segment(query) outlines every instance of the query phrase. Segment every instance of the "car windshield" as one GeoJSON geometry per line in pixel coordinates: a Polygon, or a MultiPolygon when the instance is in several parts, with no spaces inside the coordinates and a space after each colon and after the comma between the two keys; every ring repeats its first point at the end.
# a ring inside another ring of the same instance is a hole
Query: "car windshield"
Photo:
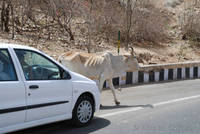
{"type": "Polygon", "coordinates": [[[59,67],[54,63],[42,55],[36,52],[27,50],[22,50],[19,49],[15,50],[16,53],[23,69],[25,77],[28,80],[41,80],[58,79],[62,79],[63,72],[61,71],[60,67],[59,67]]]}

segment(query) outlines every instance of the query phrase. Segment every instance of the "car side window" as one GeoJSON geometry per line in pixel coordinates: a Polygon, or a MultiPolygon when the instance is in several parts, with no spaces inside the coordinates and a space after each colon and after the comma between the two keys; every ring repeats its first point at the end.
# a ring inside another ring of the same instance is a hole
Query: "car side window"
{"type": "Polygon", "coordinates": [[[15,51],[18,58],[23,69],[26,80],[54,80],[67,79],[65,76],[66,72],[57,65],[50,60],[45,57],[42,55],[36,52],[27,50],[16,49],[15,51]]]}
{"type": "Polygon", "coordinates": [[[17,81],[17,78],[13,62],[12,61],[11,57],[7,49],[0,49],[0,81],[17,81]]]}

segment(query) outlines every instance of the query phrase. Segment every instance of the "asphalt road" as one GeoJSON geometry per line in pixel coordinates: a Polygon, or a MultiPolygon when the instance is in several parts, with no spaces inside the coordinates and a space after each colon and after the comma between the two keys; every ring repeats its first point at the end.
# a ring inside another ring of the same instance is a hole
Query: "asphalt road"
{"type": "Polygon", "coordinates": [[[65,121],[56,123],[19,131],[11,134],[198,134],[200,130],[200,80],[192,80],[180,81],[165,83],[142,85],[123,87],[121,92],[117,90],[117,96],[122,105],[118,106],[115,106],[113,100],[112,93],[108,90],[104,91],[102,95],[102,104],[103,106],[99,112],[95,113],[95,117],[90,125],[82,128],[76,128],[70,125],[70,121],[65,121]]]}

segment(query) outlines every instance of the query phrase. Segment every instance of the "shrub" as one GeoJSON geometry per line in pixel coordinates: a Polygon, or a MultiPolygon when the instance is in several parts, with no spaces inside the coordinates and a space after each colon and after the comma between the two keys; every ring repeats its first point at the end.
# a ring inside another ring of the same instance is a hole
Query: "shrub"
{"type": "Polygon", "coordinates": [[[187,40],[198,42],[200,42],[200,1],[198,0],[192,0],[190,1],[185,3],[185,7],[184,11],[180,16],[180,20],[182,31],[182,39],[187,40]]]}

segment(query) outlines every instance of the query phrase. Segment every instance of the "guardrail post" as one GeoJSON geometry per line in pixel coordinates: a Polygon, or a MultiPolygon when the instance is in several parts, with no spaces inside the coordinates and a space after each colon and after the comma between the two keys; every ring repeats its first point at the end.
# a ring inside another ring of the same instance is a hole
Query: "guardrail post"
{"type": "Polygon", "coordinates": [[[159,82],[159,78],[160,72],[155,72],[155,82],[159,82]]]}
{"type": "Polygon", "coordinates": [[[169,70],[168,69],[164,69],[164,80],[168,80],[168,74],[169,70]]]}
{"type": "Polygon", "coordinates": [[[194,74],[194,67],[190,67],[190,78],[193,78],[194,74]]]}
{"type": "Polygon", "coordinates": [[[200,67],[198,67],[198,78],[200,78],[200,67]]]}
{"type": "Polygon", "coordinates": [[[138,71],[134,72],[133,71],[132,82],[134,84],[138,83],[138,71]]]}
{"type": "Polygon", "coordinates": [[[182,71],[182,79],[185,79],[186,77],[185,73],[186,74],[185,66],[184,68],[183,66],[182,71]]]}
{"type": "Polygon", "coordinates": [[[149,73],[146,73],[145,71],[144,76],[144,83],[148,83],[149,81],[149,73]]]}
{"type": "Polygon", "coordinates": [[[173,69],[173,80],[176,80],[177,78],[177,68],[173,69]]]}

